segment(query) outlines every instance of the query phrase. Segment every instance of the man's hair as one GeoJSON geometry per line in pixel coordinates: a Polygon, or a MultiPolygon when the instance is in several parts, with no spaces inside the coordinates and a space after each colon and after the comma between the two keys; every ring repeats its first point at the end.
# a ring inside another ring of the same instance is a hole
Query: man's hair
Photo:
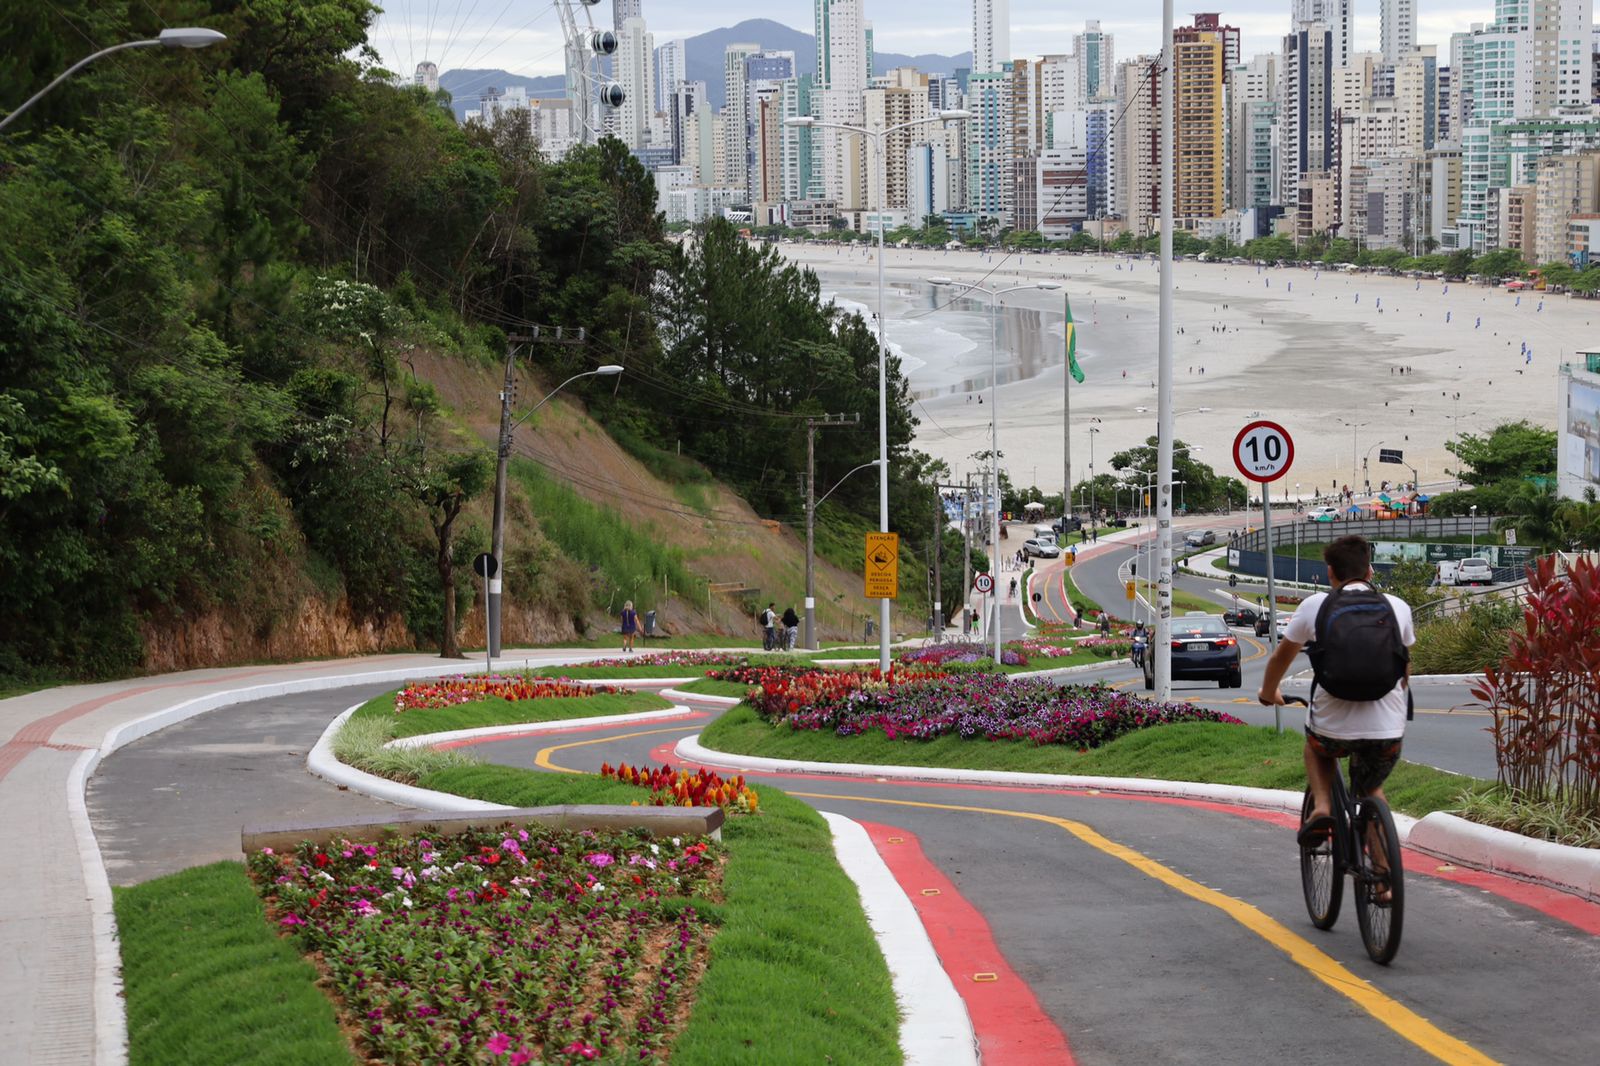
{"type": "Polygon", "coordinates": [[[1360,535],[1346,535],[1337,538],[1324,548],[1323,557],[1335,579],[1342,581],[1365,580],[1370,569],[1372,552],[1370,543],[1360,535]]]}

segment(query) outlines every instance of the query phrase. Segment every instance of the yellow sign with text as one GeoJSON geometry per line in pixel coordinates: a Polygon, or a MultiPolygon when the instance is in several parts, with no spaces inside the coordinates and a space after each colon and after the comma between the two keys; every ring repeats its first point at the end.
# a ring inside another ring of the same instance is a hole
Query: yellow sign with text
{"type": "Polygon", "coordinates": [[[1136,583],[1130,580],[1125,583],[1125,591],[1127,600],[1132,601],[1136,599],[1136,583]]]}
{"type": "Polygon", "coordinates": [[[864,581],[865,597],[875,599],[896,599],[898,591],[898,535],[894,533],[867,533],[865,540],[864,581]]]}

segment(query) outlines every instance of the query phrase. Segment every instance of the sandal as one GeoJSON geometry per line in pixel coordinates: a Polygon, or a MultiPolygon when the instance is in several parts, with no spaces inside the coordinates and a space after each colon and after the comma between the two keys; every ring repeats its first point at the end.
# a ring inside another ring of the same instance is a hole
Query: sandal
{"type": "Polygon", "coordinates": [[[1374,868],[1372,872],[1372,881],[1369,887],[1370,899],[1373,905],[1380,907],[1389,907],[1393,900],[1392,890],[1389,879],[1389,871],[1385,868],[1381,870],[1374,868]]]}
{"type": "Polygon", "coordinates": [[[1335,820],[1331,814],[1323,814],[1314,816],[1301,826],[1297,834],[1297,843],[1303,848],[1314,848],[1323,840],[1332,834],[1336,824],[1335,820]]]}

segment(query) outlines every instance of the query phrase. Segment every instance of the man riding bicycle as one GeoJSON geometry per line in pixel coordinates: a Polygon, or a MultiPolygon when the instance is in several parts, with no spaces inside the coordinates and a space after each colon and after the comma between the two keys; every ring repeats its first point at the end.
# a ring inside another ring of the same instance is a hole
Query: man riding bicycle
{"type": "MultiPolygon", "coordinates": [[[[1372,795],[1384,800],[1382,785],[1399,760],[1406,723],[1410,666],[1408,659],[1394,687],[1373,700],[1343,700],[1313,684],[1307,720],[1304,758],[1312,799],[1312,810],[1297,835],[1301,845],[1310,847],[1333,830],[1335,822],[1331,812],[1331,785],[1337,759],[1348,757],[1352,792],[1357,796],[1372,795]]],[[[1301,649],[1309,644],[1315,656],[1320,622],[1325,641],[1336,625],[1329,620],[1335,612],[1324,611],[1325,602],[1344,593],[1372,592],[1371,545],[1361,536],[1339,536],[1323,550],[1332,592],[1313,594],[1299,605],[1266,668],[1258,698],[1263,705],[1280,705],[1286,702],[1278,687],[1301,649]]],[[[1372,608],[1377,632],[1393,624],[1403,652],[1416,642],[1410,606],[1396,596],[1385,595],[1393,622],[1381,615],[1381,601],[1372,608]]]]}

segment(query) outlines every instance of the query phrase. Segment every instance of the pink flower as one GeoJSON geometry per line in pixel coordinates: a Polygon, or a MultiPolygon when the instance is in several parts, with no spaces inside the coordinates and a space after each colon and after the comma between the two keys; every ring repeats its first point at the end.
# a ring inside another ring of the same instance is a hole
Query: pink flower
{"type": "Polygon", "coordinates": [[[519,1047],[519,1050],[513,1053],[509,1061],[511,1066],[525,1066],[533,1060],[533,1053],[524,1047],[519,1047]]]}
{"type": "Polygon", "coordinates": [[[504,1055],[510,1050],[511,1038],[507,1033],[496,1031],[485,1044],[486,1050],[495,1055],[504,1055]]]}
{"type": "Polygon", "coordinates": [[[280,925],[291,927],[298,926],[306,924],[303,919],[298,916],[293,914],[289,914],[280,920],[280,925]]]}
{"type": "Polygon", "coordinates": [[[604,867],[612,864],[614,860],[610,854],[604,853],[593,853],[585,856],[585,861],[597,867],[604,867]]]}

